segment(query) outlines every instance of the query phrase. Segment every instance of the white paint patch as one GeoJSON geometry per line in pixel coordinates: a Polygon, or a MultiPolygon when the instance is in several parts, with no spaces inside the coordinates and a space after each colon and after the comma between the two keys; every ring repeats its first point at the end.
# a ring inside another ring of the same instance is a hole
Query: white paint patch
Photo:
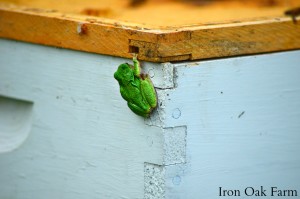
{"type": "Polygon", "coordinates": [[[173,75],[174,67],[173,65],[169,63],[159,64],[145,62],[141,61],[140,63],[141,65],[142,73],[148,73],[149,75],[150,76],[155,88],[164,89],[169,89],[174,88],[174,77],[173,75]]]}
{"type": "Polygon", "coordinates": [[[164,156],[164,164],[167,165],[173,164],[184,163],[186,158],[186,127],[184,126],[179,126],[181,127],[168,128],[164,129],[164,156]]]}
{"type": "Polygon", "coordinates": [[[163,166],[146,163],[144,165],[144,183],[145,188],[144,193],[144,199],[164,199],[165,197],[165,167],[163,166]]]}
{"type": "Polygon", "coordinates": [[[78,34],[83,34],[85,30],[83,30],[83,27],[84,23],[78,23],[77,25],[77,29],[76,29],[78,34]]]}

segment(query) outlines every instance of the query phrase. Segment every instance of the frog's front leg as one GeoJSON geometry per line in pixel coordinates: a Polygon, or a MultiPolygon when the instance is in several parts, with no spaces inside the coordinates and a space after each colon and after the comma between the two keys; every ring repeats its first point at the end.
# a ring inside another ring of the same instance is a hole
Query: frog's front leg
{"type": "Polygon", "coordinates": [[[148,76],[147,74],[142,76],[144,78],[141,81],[141,92],[143,96],[143,97],[148,103],[151,107],[153,110],[157,105],[157,97],[156,92],[154,88],[153,84],[151,80],[148,76]]]}
{"type": "Polygon", "coordinates": [[[138,54],[137,56],[137,54],[133,54],[133,59],[134,67],[134,71],[133,69],[134,76],[139,77],[140,77],[140,65],[138,60],[137,59],[138,54]]]}

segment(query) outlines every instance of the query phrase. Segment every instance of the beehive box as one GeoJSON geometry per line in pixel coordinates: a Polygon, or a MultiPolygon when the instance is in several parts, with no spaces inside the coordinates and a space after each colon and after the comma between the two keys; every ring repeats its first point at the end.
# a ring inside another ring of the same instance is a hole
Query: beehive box
{"type": "Polygon", "coordinates": [[[91,1],[21,1],[1,1],[0,5],[0,160],[0,198],[94,198],[199,199],[260,197],[265,195],[271,198],[298,198],[300,193],[300,159],[298,154],[300,149],[300,50],[300,23],[283,13],[299,5],[298,1],[187,1],[91,1]],[[125,62],[131,63],[132,53],[137,53],[144,72],[151,77],[158,96],[158,107],[149,118],[145,119],[132,113],[119,93],[119,86],[113,75],[119,65],[125,62]]]}

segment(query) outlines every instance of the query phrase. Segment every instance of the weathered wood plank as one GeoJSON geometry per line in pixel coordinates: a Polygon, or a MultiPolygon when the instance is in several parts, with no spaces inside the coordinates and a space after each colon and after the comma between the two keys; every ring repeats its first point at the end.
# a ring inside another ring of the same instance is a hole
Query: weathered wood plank
{"type": "Polygon", "coordinates": [[[132,56],[128,53],[129,44],[129,39],[139,39],[145,42],[150,41],[155,41],[156,35],[154,34],[148,34],[143,32],[116,26],[112,24],[104,24],[100,22],[93,22],[83,21],[79,19],[66,17],[62,16],[58,13],[47,13],[46,11],[18,12],[14,11],[2,10],[0,14],[1,21],[0,26],[0,36],[2,37],[41,44],[73,49],[77,50],[118,56],[123,57],[128,57],[132,56]],[[84,27],[84,32],[79,30],[84,27]]]}
{"type": "Polygon", "coordinates": [[[277,18],[279,19],[264,20],[257,22],[248,22],[233,24],[216,25],[199,28],[184,29],[191,34],[189,39],[184,39],[177,42],[162,42],[158,49],[161,57],[164,57],[189,54],[191,60],[232,56],[250,54],[297,49],[300,47],[300,24],[294,24],[289,18],[277,18]]]}
{"type": "Polygon", "coordinates": [[[4,4],[1,4],[0,13],[0,37],[77,50],[96,53],[129,58],[133,52],[139,54],[139,59],[155,62],[190,60],[202,59],[269,52],[296,49],[300,49],[300,23],[293,23],[291,18],[280,15],[276,18],[272,17],[261,19],[251,19],[243,21],[230,21],[221,23],[214,25],[205,24],[188,25],[175,27],[165,26],[164,27],[145,24],[132,23],[96,17],[91,17],[83,15],[67,14],[51,10],[32,9],[4,4]]]}

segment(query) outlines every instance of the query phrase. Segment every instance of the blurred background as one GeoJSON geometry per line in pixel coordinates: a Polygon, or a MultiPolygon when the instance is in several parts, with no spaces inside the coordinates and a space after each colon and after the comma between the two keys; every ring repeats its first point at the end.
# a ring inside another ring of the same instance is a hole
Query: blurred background
{"type": "Polygon", "coordinates": [[[0,0],[0,3],[10,4],[12,6],[16,5],[30,8],[43,9],[47,9],[53,11],[58,11],[67,14],[78,14],[93,17],[101,17],[107,19],[111,19],[119,21],[159,26],[180,26],[184,25],[222,23],[222,22],[233,21],[247,20],[255,18],[264,18],[277,17],[283,15],[286,10],[299,6],[300,6],[300,0],[112,0],[108,1],[104,0],[88,0],[84,1],[80,0],[63,0],[59,1],[49,0],[45,1],[37,0],[0,0]]]}

